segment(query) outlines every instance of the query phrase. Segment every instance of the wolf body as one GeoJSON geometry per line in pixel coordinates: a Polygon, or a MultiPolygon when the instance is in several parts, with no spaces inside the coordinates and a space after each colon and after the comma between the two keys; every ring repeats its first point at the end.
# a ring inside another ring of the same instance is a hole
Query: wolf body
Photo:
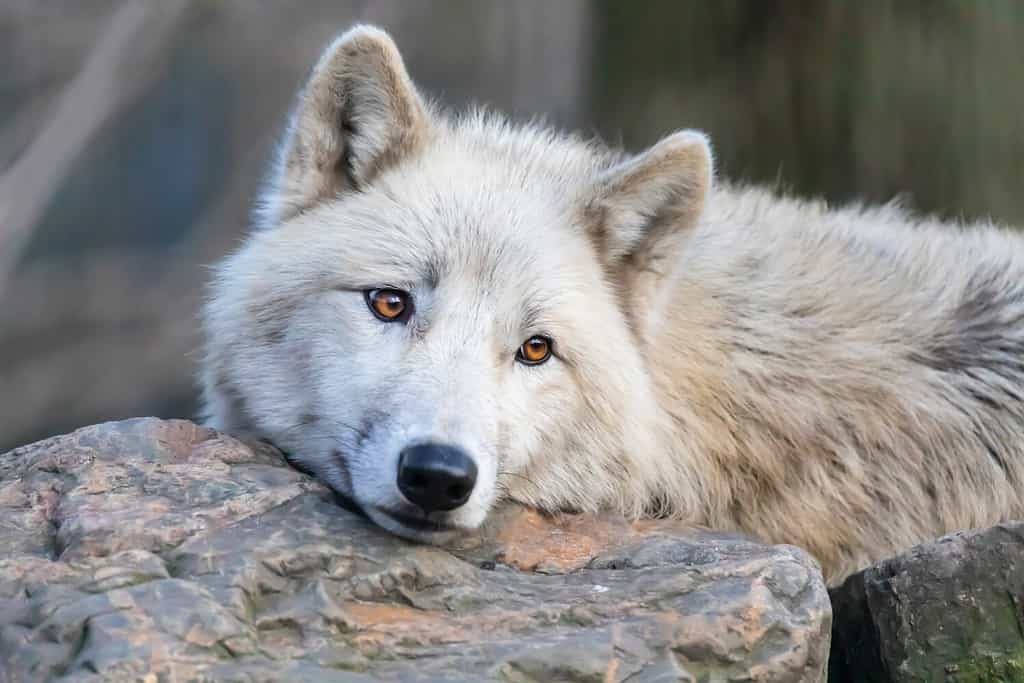
{"type": "Polygon", "coordinates": [[[909,215],[896,206],[839,208],[715,180],[709,142],[701,133],[680,130],[635,156],[532,125],[514,126],[495,114],[447,115],[418,94],[391,39],[382,31],[360,25],[342,36],[324,52],[299,97],[250,237],[219,267],[204,314],[205,351],[201,375],[209,425],[266,436],[393,533],[433,543],[479,525],[496,502],[507,497],[548,511],[615,509],[629,516],[668,515],[695,524],[802,546],[818,558],[831,584],[869,563],[941,534],[1023,516],[1024,501],[1024,243],[1013,233],[987,225],[950,225],[909,215]]]}

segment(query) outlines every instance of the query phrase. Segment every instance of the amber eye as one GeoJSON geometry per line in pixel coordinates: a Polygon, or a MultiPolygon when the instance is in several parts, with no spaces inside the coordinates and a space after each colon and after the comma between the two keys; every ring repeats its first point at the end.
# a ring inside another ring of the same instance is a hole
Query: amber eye
{"type": "Polygon", "coordinates": [[[550,339],[543,336],[537,335],[530,338],[521,346],[517,352],[516,357],[518,361],[527,365],[535,365],[543,363],[548,360],[551,355],[551,348],[552,344],[550,339]]]}
{"type": "Polygon", "coordinates": [[[411,305],[409,293],[394,289],[374,289],[365,291],[367,304],[377,318],[386,322],[398,322],[406,320],[411,312],[411,305]]]}

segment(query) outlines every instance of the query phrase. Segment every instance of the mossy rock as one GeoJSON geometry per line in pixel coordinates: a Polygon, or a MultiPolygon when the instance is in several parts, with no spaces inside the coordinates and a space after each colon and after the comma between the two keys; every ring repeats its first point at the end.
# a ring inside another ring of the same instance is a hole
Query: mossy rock
{"type": "Polygon", "coordinates": [[[955,683],[1024,681],[1024,523],[1013,522],[983,530],[958,533],[914,548],[902,555],[856,574],[831,593],[834,611],[833,646],[830,661],[831,683],[883,681],[905,683],[944,682],[955,683]]]}

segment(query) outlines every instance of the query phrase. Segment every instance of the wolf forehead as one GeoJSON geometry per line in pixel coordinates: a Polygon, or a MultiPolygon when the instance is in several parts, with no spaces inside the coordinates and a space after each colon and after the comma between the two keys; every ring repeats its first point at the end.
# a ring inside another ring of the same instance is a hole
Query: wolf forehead
{"type": "Polygon", "coordinates": [[[436,174],[417,180],[418,171],[395,168],[391,179],[382,178],[364,191],[324,202],[275,229],[255,233],[246,246],[221,273],[222,277],[251,285],[249,302],[257,307],[264,298],[293,299],[329,289],[365,290],[387,286],[412,291],[418,298],[417,307],[453,298],[499,309],[505,321],[518,319],[522,328],[543,322],[554,309],[578,302],[584,292],[597,297],[596,288],[603,288],[602,273],[577,214],[583,213],[563,198],[539,198],[537,194],[484,182],[445,187],[436,174]]]}
{"type": "MultiPolygon", "coordinates": [[[[366,269],[407,281],[435,283],[449,270],[477,269],[481,272],[471,274],[490,280],[498,268],[506,278],[534,266],[542,268],[556,260],[571,264],[576,250],[587,243],[588,223],[583,190],[576,190],[569,182],[524,169],[525,164],[507,162],[499,154],[453,152],[438,141],[439,150],[425,149],[413,158],[399,162],[360,191],[338,195],[304,212],[284,226],[292,232],[304,232],[306,238],[335,244],[331,250],[354,275],[366,269]]],[[[581,186],[583,175],[577,175],[572,182],[581,186]]],[[[456,139],[461,135],[456,130],[449,134],[456,139]]]]}

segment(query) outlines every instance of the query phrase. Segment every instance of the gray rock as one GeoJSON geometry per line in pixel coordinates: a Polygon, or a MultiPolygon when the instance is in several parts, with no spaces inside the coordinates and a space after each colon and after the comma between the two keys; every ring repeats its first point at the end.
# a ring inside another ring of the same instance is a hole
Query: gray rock
{"type": "Polygon", "coordinates": [[[951,534],[931,543],[918,546],[895,558],[877,564],[853,576],[831,592],[835,617],[829,677],[830,683],[913,682],[1024,681],[1024,523],[1009,523],[983,530],[951,534]]]}
{"type": "Polygon", "coordinates": [[[822,681],[827,659],[831,611],[817,564],[804,552],[789,546],[765,547],[737,537],[686,530],[667,522],[629,523],[615,516],[546,517],[514,506],[499,510],[486,528],[446,549],[411,544],[389,535],[338,506],[327,489],[288,466],[273,447],[243,442],[187,422],[140,419],[94,426],[0,455],[0,681],[12,683],[62,678],[73,681],[370,681],[502,680],[507,681],[822,681]]]}

